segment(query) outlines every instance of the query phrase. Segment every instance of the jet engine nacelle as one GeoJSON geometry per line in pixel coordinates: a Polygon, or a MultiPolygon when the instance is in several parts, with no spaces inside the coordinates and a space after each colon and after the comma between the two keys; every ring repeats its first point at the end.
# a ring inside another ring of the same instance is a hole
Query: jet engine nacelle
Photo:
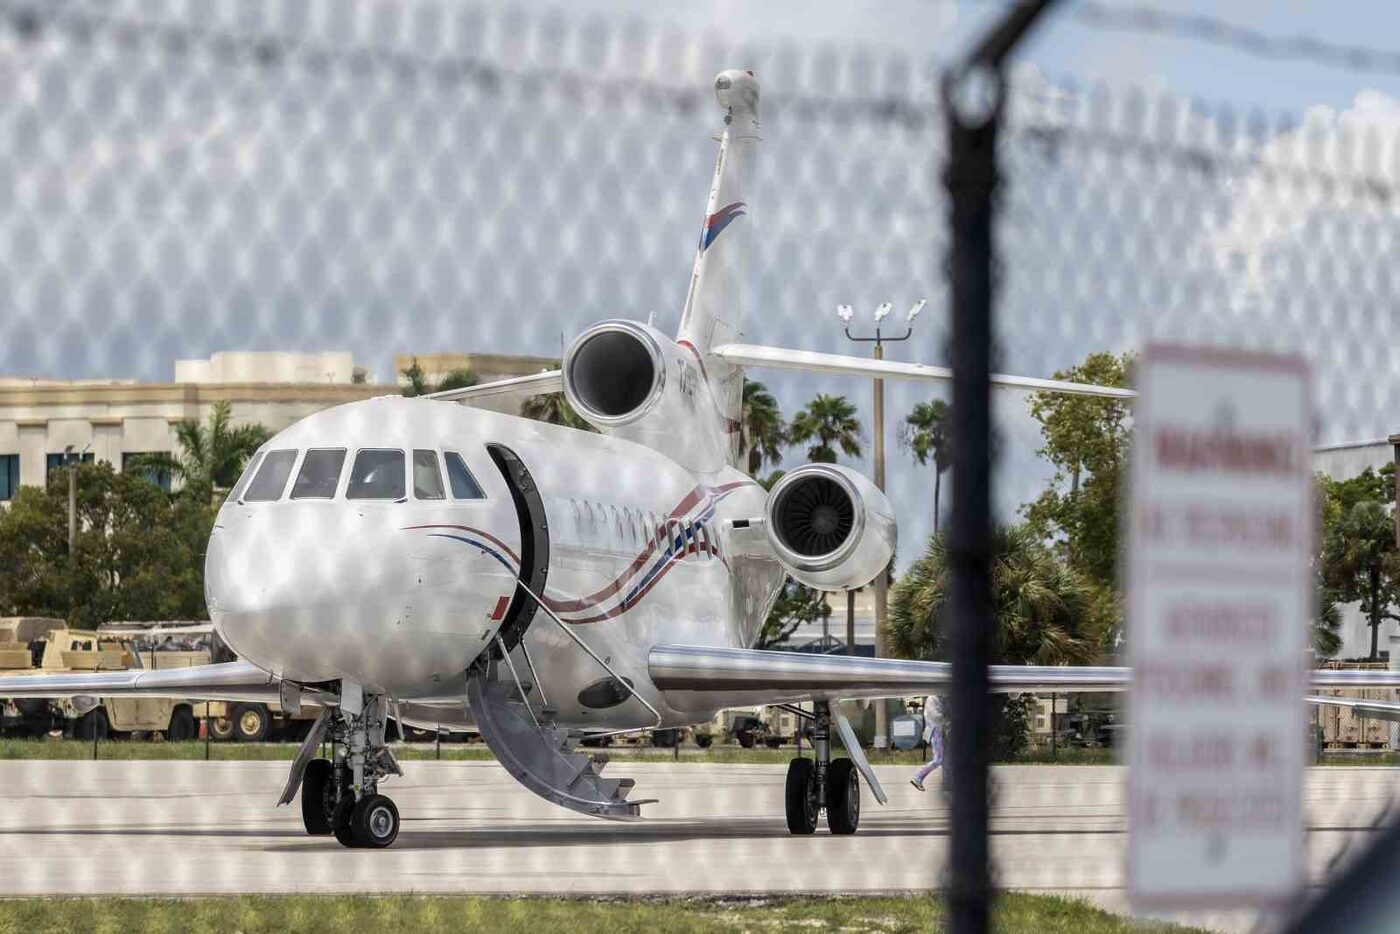
{"type": "Polygon", "coordinates": [[[773,487],[767,499],[765,527],[769,543],[792,577],[805,584],[823,590],[843,590],[864,586],[884,570],[894,554],[898,528],[887,497],[870,480],[853,470],[834,464],[809,464],[786,473],[773,487]]]}
{"type": "Polygon", "coordinates": [[[646,324],[625,319],[600,322],[582,333],[566,350],[561,365],[564,392],[570,404],[581,417],[600,430],[646,444],[667,454],[693,470],[713,470],[725,464],[723,425],[696,352],[646,324]]]}

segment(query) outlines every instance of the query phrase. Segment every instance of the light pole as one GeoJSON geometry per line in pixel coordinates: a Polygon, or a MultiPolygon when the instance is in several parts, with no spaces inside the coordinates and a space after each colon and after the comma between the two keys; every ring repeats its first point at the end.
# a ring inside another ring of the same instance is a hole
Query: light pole
{"type": "MultiPolygon", "coordinates": [[[[874,359],[883,360],[883,344],[906,341],[912,336],[914,320],[925,306],[926,300],[920,299],[907,312],[905,332],[901,335],[892,337],[882,335],[882,324],[893,308],[893,303],[885,302],[879,305],[874,313],[875,331],[873,336],[857,336],[851,333],[851,321],[854,315],[853,306],[846,304],[838,306],[837,313],[843,323],[846,337],[853,342],[873,344],[874,359]]],[[[874,482],[882,492],[885,487],[884,409],[883,380],[877,377],[873,381],[874,440],[873,458],[874,482]]],[[[887,655],[886,634],[886,619],[888,576],[888,568],[883,568],[875,579],[875,656],[880,657],[887,655]]],[[[881,701],[876,707],[875,748],[882,749],[888,745],[887,710],[881,701]]],[[[848,643],[854,644],[854,597],[848,593],[847,610],[848,643]]]]}
{"type": "Polygon", "coordinates": [[[78,466],[91,445],[86,445],[81,452],[75,452],[73,444],[64,447],[64,460],[68,473],[68,494],[67,527],[68,551],[71,559],[75,549],[77,533],[77,486],[76,482],[78,466]]]}

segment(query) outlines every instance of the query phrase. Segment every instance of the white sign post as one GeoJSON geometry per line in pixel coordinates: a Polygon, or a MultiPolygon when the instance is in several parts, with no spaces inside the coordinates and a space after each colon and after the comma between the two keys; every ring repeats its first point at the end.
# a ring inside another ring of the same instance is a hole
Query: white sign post
{"type": "Polygon", "coordinates": [[[1311,406],[1308,372],[1303,359],[1200,348],[1150,346],[1140,362],[1132,463],[1127,565],[1128,656],[1134,672],[1128,702],[1128,888],[1136,909],[1264,906],[1293,897],[1302,880],[1305,654],[1314,601],[1310,557],[1314,539],[1314,498],[1309,449],[1311,406]]]}

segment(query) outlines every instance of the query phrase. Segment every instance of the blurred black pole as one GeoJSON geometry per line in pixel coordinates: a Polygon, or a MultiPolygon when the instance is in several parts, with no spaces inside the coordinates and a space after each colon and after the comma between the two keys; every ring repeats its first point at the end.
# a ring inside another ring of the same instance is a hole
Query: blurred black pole
{"type": "Polygon", "coordinates": [[[1003,61],[1051,0],[1033,0],[1013,7],[982,41],[966,62],[945,76],[942,90],[949,144],[945,181],[950,197],[950,250],[951,336],[949,350],[953,371],[951,444],[955,495],[948,540],[952,669],[950,759],[952,798],[950,862],[947,896],[951,930],[957,934],[989,930],[991,891],[988,831],[989,740],[995,723],[988,674],[994,625],[991,582],[994,541],[992,490],[992,440],[989,379],[993,353],[993,227],[997,181],[996,142],[1004,100],[1003,61]]]}

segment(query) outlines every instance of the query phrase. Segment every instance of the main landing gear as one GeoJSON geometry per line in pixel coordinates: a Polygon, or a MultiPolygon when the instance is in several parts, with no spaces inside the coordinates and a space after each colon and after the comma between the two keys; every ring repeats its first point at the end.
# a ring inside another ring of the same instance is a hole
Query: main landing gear
{"type": "Polygon", "coordinates": [[[818,702],[811,717],[814,759],[798,758],[791,760],[786,778],[785,795],[787,827],[792,834],[807,835],[815,832],[821,810],[826,809],[828,826],[833,834],[848,835],[856,832],[860,814],[860,791],[859,776],[853,762],[847,758],[832,760],[830,754],[831,710],[827,702],[818,702]]]}
{"type": "Polygon", "coordinates": [[[385,742],[387,703],[382,695],[364,695],[358,713],[346,708],[344,693],[341,707],[329,731],[333,753],[333,759],[314,759],[307,763],[301,784],[302,819],[307,833],[313,835],[333,835],[345,847],[383,848],[393,843],[399,832],[401,818],[392,800],[378,792],[378,781],[390,774],[403,775],[385,742]]]}

